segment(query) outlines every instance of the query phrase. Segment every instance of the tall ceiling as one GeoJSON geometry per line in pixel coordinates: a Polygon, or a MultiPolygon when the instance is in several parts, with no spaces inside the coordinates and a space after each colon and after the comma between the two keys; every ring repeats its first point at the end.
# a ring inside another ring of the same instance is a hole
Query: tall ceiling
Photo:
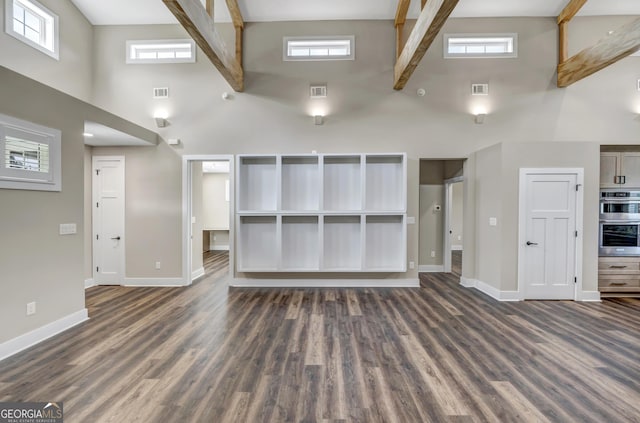
{"type": "MultiPolygon", "coordinates": [[[[324,20],[394,19],[397,0],[238,0],[245,22],[324,20]]],[[[93,25],[161,24],[177,22],[161,0],[71,0],[89,20],[93,25]]],[[[526,16],[557,16],[569,0],[460,0],[450,17],[503,17],[526,16]]],[[[577,16],[608,15],[640,15],[640,0],[588,0],[577,16]]],[[[231,20],[224,0],[214,0],[215,20],[219,22],[230,22],[231,20]]],[[[420,0],[412,0],[408,18],[414,18],[418,16],[420,0]]]]}

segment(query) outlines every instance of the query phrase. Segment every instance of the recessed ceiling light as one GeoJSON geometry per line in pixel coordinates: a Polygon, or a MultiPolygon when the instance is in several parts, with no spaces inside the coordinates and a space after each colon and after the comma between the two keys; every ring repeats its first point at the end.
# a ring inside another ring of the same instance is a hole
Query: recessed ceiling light
{"type": "Polygon", "coordinates": [[[83,135],[85,137],[93,137],[94,135],[94,134],[86,132],[84,132],[83,135]]]}

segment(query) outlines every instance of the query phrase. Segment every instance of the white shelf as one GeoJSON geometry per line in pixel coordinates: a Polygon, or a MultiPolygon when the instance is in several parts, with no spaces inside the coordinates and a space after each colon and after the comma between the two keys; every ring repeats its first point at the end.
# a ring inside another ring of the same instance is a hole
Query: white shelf
{"type": "Polygon", "coordinates": [[[361,155],[345,155],[343,156],[324,156],[324,179],[323,200],[324,210],[344,211],[355,210],[359,211],[362,210],[362,186],[361,155]]]}
{"type": "Polygon", "coordinates": [[[404,215],[367,215],[365,225],[365,258],[364,265],[366,269],[382,271],[406,271],[406,228],[404,215]]]}
{"type": "Polygon", "coordinates": [[[238,174],[238,210],[253,211],[275,211],[277,207],[277,160],[276,156],[244,156],[239,159],[238,174]]]}
{"type": "Polygon", "coordinates": [[[345,215],[347,216],[324,216],[323,247],[323,270],[330,271],[352,271],[362,269],[361,238],[361,216],[345,215]]]}
{"type": "Polygon", "coordinates": [[[238,272],[406,272],[406,155],[402,153],[383,154],[238,155],[237,205],[236,209],[238,272]]]}
{"type": "Polygon", "coordinates": [[[319,229],[318,216],[282,216],[281,269],[291,271],[300,271],[319,270],[319,229]]]}
{"type": "Polygon", "coordinates": [[[403,155],[366,155],[366,168],[365,172],[366,176],[366,210],[404,211],[405,207],[405,198],[406,188],[405,184],[406,178],[403,155]]]}
{"type": "Polygon", "coordinates": [[[320,190],[319,192],[320,183],[319,156],[316,155],[312,156],[283,156],[281,164],[282,168],[281,187],[281,210],[302,211],[315,211],[319,210],[320,200],[320,190]]]}
{"type": "Polygon", "coordinates": [[[238,271],[272,271],[277,270],[278,257],[276,245],[277,245],[277,216],[238,216],[239,240],[238,271]]]}

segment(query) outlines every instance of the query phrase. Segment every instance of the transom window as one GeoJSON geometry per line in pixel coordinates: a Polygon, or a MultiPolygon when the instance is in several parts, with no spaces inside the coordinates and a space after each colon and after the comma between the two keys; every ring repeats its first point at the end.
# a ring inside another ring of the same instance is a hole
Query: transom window
{"type": "Polygon", "coordinates": [[[34,0],[5,0],[5,30],[8,34],[56,59],[59,59],[58,46],[58,16],[36,1],[34,0]]]}
{"type": "Polygon", "coordinates": [[[341,36],[337,37],[285,37],[283,45],[283,60],[287,61],[306,60],[354,60],[355,56],[354,40],[355,36],[341,36]]]}
{"type": "Polygon", "coordinates": [[[1,188],[55,191],[61,191],[61,135],[60,131],[10,117],[4,115],[0,115],[0,184],[1,188]]]}
{"type": "Polygon", "coordinates": [[[509,34],[444,34],[444,58],[510,58],[517,57],[517,34],[513,33],[509,34]]]}
{"type": "Polygon", "coordinates": [[[195,62],[195,42],[192,40],[185,39],[183,40],[145,40],[147,41],[130,40],[126,42],[126,47],[127,51],[126,62],[130,64],[137,63],[191,63],[195,62]]]}

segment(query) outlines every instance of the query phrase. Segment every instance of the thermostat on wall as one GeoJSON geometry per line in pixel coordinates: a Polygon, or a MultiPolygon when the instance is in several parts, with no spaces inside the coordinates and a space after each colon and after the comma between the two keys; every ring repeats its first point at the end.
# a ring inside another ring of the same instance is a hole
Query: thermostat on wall
{"type": "Polygon", "coordinates": [[[168,145],[179,145],[180,143],[180,139],[172,138],[167,140],[168,145]]]}

